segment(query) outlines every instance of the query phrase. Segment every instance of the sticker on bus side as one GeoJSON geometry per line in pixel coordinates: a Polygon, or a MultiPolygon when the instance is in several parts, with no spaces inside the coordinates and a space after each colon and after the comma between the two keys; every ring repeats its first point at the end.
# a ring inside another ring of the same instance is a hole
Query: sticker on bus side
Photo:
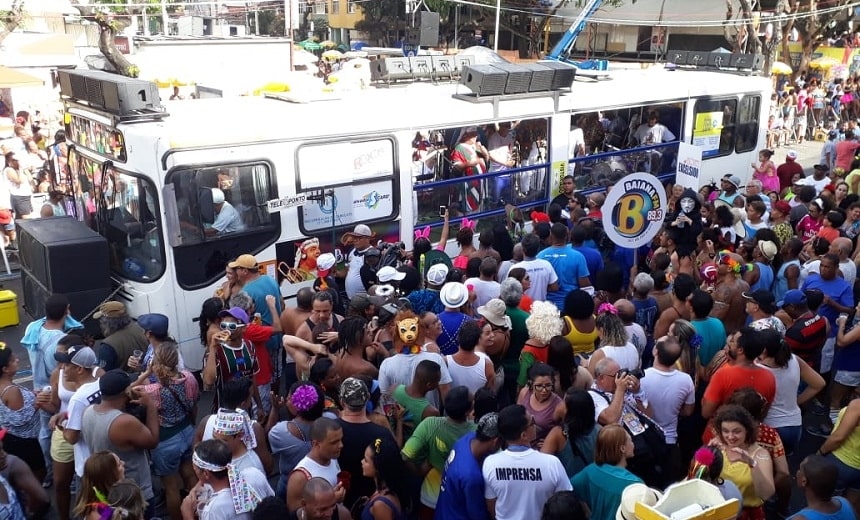
{"type": "Polygon", "coordinates": [[[288,208],[304,205],[307,201],[307,194],[300,194],[295,196],[289,196],[278,199],[269,200],[267,203],[268,211],[270,213],[275,213],[288,208]]]}

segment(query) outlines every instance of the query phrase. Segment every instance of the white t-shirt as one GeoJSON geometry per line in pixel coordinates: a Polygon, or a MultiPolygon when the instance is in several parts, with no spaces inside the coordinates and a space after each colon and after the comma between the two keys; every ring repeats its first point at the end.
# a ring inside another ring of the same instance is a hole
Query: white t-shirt
{"type": "Polygon", "coordinates": [[[473,308],[477,309],[477,307],[486,305],[488,301],[494,298],[498,298],[500,294],[500,283],[496,281],[492,280],[489,281],[478,278],[469,278],[464,283],[467,287],[471,285],[476,296],[476,300],[473,304],[473,308]]]}
{"type": "Polygon", "coordinates": [[[635,346],[639,354],[640,358],[647,344],[647,336],[643,328],[640,324],[635,322],[625,325],[625,329],[627,332],[629,342],[635,346]]]}
{"type": "Polygon", "coordinates": [[[572,126],[569,136],[569,157],[575,157],[583,155],[583,150],[585,145],[584,134],[583,130],[580,127],[572,126]]]}
{"type": "Polygon", "coordinates": [[[646,124],[640,125],[635,132],[634,136],[640,145],[657,144],[670,141],[674,141],[676,137],[668,128],[658,123],[651,127],[646,124]]]}
{"type": "MultiPolygon", "coordinates": [[[[99,403],[101,396],[99,385],[99,380],[94,381],[80,386],[71,397],[67,410],[68,419],[64,428],[80,432],[82,428],[82,420],[84,412],[90,405],[99,403]]],[[[82,476],[85,462],[90,454],[86,442],[81,437],[74,446],[75,471],[78,476],[82,476]]]]}
{"type": "Polygon", "coordinates": [[[798,184],[804,185],[811,186],[815,187],[816,194],[820,194],[825,187],[832,182],[829,177],[825,176],[822,180],[817,180],[812,176],[799,180],[798,184]]]}
{"type": "Polygon", "coordinates": [[[495,499],[496,520],[540,519],[544,503],[556,492],[573,490],[564,468],[559,459],[552,455],[540,453],[530,448],[523,451],[505,450],[489,456],[484,462],[482,471],[485,483],[485,499],[495,499]]]}
{"type": "Polygon", "coordinates": [[[512,132],[508,131],[507,135],[503,137],[497,132],[490,136],[488,140],[488,150],[491,160],[489,166],[489,172],[504,170],[509,168],[506,164],[510,159],[511,151],[514,140],[514,136],[512,132]]]}
{"type": "Polygon", "coordinates": [[[654,421],[663,428],[667,443],[677,443],[677,424],[680,410],[683,405],[693,404],[695,400],[695,389],[692,379],[687,373],[676,370],[665,372],[652,367],[645,370],[645,376],[640,382],[641,389],[648,397],[649,403],[654,414],[654,421]]]}
{"type": "Polygon", "coordinates": [[[557,283],[558,277],[551,263],[545,260],[536,258],[531,260],[525,260],[515,265],[524,269],[529,276],[531,284],[529,289],[524,292],[535,301],[546,301],[547,287],[552,284],[557,283]]]}
{"type": "MultiPolygon", "coordinates": [[[[252,512],[237,514],[233,505],[231,492],[229,487],[213,494],[202,511],[199,520],[250,520],[254,517],[252,512]]],[[[242,476],[249,487],[254,490],[261,499],[272,496],[274,496],[274,492],[268,482],[264,474],[258,470],[253,468],[240,471],[242,476]]]]}
{"type": "MultiPolygon", "coordinates": [[[[379,385],[382,392],[392,392],[396,386],[402,384],[408,386],[413,380],[416,367],[422,360],[432,360],[441,366],[441,375],[439,385],[450,384],[452,379],[446,363],[441,355],[433,352],[420,352],[416,354],[396,354],[382,361],[379,371],[379,385]]],[[[440,402],[437,390],[428,392],[425,396],[431,404],[439,410],[440,402]]]]}
{"type": "Polygon", "coordinates": [[[842,274],[844,279],[853,287],[857,274],[857,268],[855,263],[850,259],[846,259],[846,261],[839,263],[839,269],[842,274]]]}

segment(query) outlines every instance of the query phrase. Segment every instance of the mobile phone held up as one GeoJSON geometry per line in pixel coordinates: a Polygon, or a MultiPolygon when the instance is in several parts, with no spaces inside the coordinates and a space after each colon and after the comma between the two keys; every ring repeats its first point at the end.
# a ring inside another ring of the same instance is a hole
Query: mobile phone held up
{"type": "Polygon", "coordinates": [[[447,211],[447,206],[439,206],[439,216],[444,218],[445,215],[447,211]]]}

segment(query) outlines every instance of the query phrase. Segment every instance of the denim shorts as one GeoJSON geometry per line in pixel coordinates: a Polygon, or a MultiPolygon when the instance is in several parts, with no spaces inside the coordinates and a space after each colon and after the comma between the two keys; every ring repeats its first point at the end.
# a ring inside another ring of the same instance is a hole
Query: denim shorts
{"type": "Polygon", "coordinates": [[[151,452],[153,471],[156,476],[163,476],[177,474],[181,463],[191,459],[192,451],[192,444],[194,433],[194,429],[190,424],[188,426],[173,436],[166,440],[160,441],[157,447],[151,452]]]}
{"type": "Polygon", "coordinates": [[[830,452],[826,457],[835,463],[838,469],[837,491],[854,490],[860,490],[860,469],[855,468],[848,465],[843,462],[830,452]]]}

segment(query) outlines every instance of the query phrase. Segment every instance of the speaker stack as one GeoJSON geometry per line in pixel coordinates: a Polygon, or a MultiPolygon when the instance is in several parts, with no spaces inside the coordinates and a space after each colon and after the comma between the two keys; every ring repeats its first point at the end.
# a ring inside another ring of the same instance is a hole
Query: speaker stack
{"type": "MultiPolygon", "coordinates": [[[[62,293],[69,299],[72,316],[81,320],[111,294],[109,251],[106,239],[72,217],[55,217],[40,219],[22,219],[16,221],[25,311],[36,319],[45,316],[45,301],[51,294],[62,293]]],[[[85,323],[91,333],[98,334],[97,322],[85,323]]]]}
{"type": "Polygon", "coordinates": [[[135,79],[101,71],[75,69],[75,70],[58,70],[58,79],[62,96],[86,103],[93,108],[101,109],[119,116],[134,114],[141,111],[163,111],[156,83],[135,79]]]}
{"type": "Polygon", "coordinates": [[[467,65],[463,67],[459,84],[466,85],[477,97],[486,96],[511,95],[517,94],[552,91],[571,88],[577,70],[569,65],[552,62],[543,62],[539,64],[524,65],[505,63],[497,63],[490,65],[467,65]]]}

